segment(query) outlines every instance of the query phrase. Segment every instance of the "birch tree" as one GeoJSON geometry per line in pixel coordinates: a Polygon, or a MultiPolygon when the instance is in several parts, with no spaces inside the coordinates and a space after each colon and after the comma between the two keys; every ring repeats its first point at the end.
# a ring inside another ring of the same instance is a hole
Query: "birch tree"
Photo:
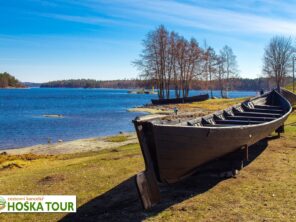
{"type": "Polygon", "coordinates": [[[226,97],[228,97],[228,91],[230,90],[234,83],[231,81],[235,78],[238,78],[238,71],[236,57],[233,52],[233,51],[229,46],[225,45],[220,51],[220,55],[221,59],[220,62],[222,62],[223,70],[225,72],[223,76],[224,80],[223,83],[224,81],[225,86],[224,86],[226,93],[226,97]]]}
{"type": "Polygon", "coordinates": [[[208,84],[210,92],[210,97],[213,98],[213,82],[215,75],[217,71],[218,60],[218,56],[216,55],[215,50],[211,47],[207,47],[203,55],[204,63],[204,75],[208,84]]]}
{"type": "Polygon", "coordinates": [[[264,54],[263,63],[264,61],[263,69],[263,73],[273,80],[276,84],[277,89],[280,90],[280,88],[283,84],[285,79],[290,71],[291,71],[292,65],[292,55],[294,51],[295,53],[295,48],[293,47],[291,37],[275,36],[270,41],[268,45],[266,46],[264,54]]]}
{"type": "Polygon", "coordinates": [[[165,27],[161,25],[155,30],[147,34],[146,38],[143,42],[144,49],[140,55],[140,59],[135,61],[134,64],[142,71],[141,76],[147,79],[151,80],[155,82],[158,89],[158,95],[161,100],[165,97],[165,89],[169,87],[166,80],[168,76],[166,75],[168,59],[169,59],[168,52],[169,45],[168,42],[168,32],[165,27]]]}

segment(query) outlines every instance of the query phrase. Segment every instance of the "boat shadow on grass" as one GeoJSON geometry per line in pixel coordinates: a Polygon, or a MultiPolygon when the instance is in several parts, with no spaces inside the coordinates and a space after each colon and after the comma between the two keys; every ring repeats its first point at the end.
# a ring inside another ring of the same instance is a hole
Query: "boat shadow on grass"
{"type": "MultiPolygon", "coordinates": [[[[206,192],[219,183],[219,182],[228,179],[220,175],[233,168],[234,164],[238,164],[242,162],[237,160],[237,156],[242,154],[233,153],[211,163],[205,165],[195,174],[184,180],[173,185],[167,186],[160,185],[160,189],[162,198],[161,202],[151,209],[147,211],[143,210],[138,195],[135,183],[135,176],[131,177],[124,181],[105,193],[91,200],[78,208],[76,213],[70,213],[59,221],[137,221],[141,221],[147,218],[152,217],[164,210],[174,205],[192,197],[206,192]]],[[[244,161],[244,167],[249,164],[264,151],[268,144],[268,140],[275,138],[270,138],[261,141],[249,148],[249,161],[244,161]]]]}

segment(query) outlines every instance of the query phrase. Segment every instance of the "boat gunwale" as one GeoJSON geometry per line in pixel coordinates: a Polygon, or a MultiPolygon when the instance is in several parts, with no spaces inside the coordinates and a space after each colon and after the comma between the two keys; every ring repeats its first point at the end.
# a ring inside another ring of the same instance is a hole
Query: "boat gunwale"
{"type": "MultiPolygon", "coordinates": [[[[234,105],[222,110],[215,111],[214,113],[208,114],[208,115],[196,118],[197,119],[199,118],[214,117],[215,114],[220,113],[227,110],[231,110],[233,108],[239,107],[243,103],[252,101],[258,98],[263,97],[268,95],[274,91],[276,93],[283,99],[287,102],[290,107],[288,111],[283,115],[280,117],[273,120],[262,123],[257,124],[243,125],[239,125],[235,126],[231,125],[232,126],[215,127],[215,125],[209,126],[195,126],[185,125],[175,124],[177,125],[163,124],[156,123],[150,122],[154,125],[152,126],[163,127],[175,127],[180,128],[180,127],[184,128],[203,129],[207,129],[211,130],[216,129],[216,130],[233,129],[233,128],[237,129],[241,129],[252,128],[260,126],[268,125],[284,119],[292,112],[292,106],[290,102],[283,96],[275,90],[274,90],[259,96],[253,97],[246,100],[241,103],[237,104],[234,105]]],[[[180,123],[188,122],[189,121],[184,121],[180,123]]]]}

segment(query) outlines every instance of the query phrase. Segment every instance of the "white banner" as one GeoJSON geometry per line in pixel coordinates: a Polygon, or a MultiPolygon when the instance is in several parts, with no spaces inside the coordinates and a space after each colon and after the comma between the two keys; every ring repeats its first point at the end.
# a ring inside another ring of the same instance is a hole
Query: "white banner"
{"type": "Polygon", "coordinates": [[[15,213],[19,212],[22,213],[26,212],[30,213],[47,212],[76,212],[76,196],[72,195],[0,195],[0,213],[7,213],[11,212],[15,213]]]}

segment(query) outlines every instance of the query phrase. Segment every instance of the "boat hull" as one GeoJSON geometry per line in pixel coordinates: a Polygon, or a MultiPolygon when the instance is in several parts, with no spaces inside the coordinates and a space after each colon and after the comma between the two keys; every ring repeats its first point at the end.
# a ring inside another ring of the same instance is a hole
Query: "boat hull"
{"type": "Polygon", "coordinates": [[[156,158],[158,169],[158,177],[160,182],[169,183],[174,183],[190,175],[201,165],[215,159],[244,147],[252,145],[265,138],[283,125],[288,116],[287,116],[269,124],[254,126],[245,126],[238,128],[207,128],[183,128],[163,126],[154,126],[153,129],[155,139],[156,153],[156,158]]]}
{"type": "Polygon", "coordinates": [[[153,105],[157,105],[172,104],[185,103],[196,102],[203,101],[209,99],[209,95],[207,94],[202,94],[202,95],[187,97],[181,98],[163,99],[152,99],[151,101],[153,105]]]}

